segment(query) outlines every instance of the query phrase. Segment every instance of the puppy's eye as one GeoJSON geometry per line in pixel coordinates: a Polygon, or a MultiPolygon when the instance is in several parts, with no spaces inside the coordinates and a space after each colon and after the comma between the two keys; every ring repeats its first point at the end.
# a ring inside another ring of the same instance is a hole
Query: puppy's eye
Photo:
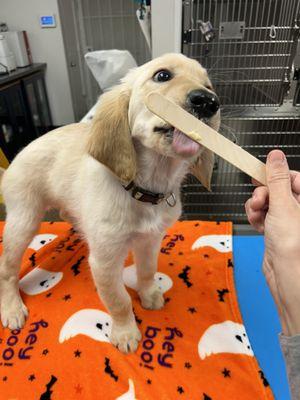
{"type": "Polygon", "coordinates": [[[153,79],[156,82],[164,82],[168,81],[172,79],[172,74],[167,70],[160,70],[154,74],[153,79]]]}

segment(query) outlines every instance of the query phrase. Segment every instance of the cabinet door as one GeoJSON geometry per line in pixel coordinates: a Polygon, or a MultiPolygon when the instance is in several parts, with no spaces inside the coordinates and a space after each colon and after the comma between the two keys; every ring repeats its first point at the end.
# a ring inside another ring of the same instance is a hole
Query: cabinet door
{"type": "Polygon", "coordinates": [[[50,111],[48,101],[44,80],[43,73],[37,73],[28,78],[23,79],[23,83],[26,96],[31,115],[32,121],[36,131],[37,137],[47,132],[52,128],[52,124],[50,111]]]}
{"type": "Polygon", "coordinates": [[[1,148],[8,159],[11,160],[14,155],[14,149],[15,139],[14,130],[8,105],[6,96],[5,95],[5,91],[0,91],[0,142],[1,148]]]}
{"type": "Polygon", "coordinates": [[[18,134],[19,146],[25,146],[37,137],[37,136],[32,128],[32,126],[26,105],[23,97],[23,93],[20,84],[15,84],[9,88],[8,92],[9,106],[12,117],[14,127],[14,131],[17,136],[18,134]]]}
{"type": "Polygon", "coordinates": [[[40,113],[44,128],[44,133],[48,131],[51,127],[52,125],[49,106],[48,101],[46,89],[44,79],[42,75],[38,75],[36,79],[36,85],[38,98],[38,102],[40,110],[40,113]]]}
{"type": "Polygon", "coordinates": [[[24,102],[20,83],[17,82],[9,86],[4,89],[0,90],[0,141],[1,147],[8,158],[10,160],[25,146],[36,137],[32,128],[28,115],[27,109],[24,102]]]}
{"type": "Polygon", "coordinates": [[[25,89],[28,106],[30,110],[31,119],[35,129],[35,133],[38,137],[39,136],[43,133],[42,125],[42,121],[41,119],[38,105],[36,89],[34,84],[34,80],[31,78],[28,79],[24,79],[23,81],[25,89]]]}

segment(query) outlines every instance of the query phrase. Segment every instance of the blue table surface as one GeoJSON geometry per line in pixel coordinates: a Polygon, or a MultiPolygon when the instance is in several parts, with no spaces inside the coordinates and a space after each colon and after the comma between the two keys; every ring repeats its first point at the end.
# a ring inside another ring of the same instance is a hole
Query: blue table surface
{"type": "Polygon", "coordinates": [[[272,388],[276,400],[291,400],[284,362],[279,343],[278,334],[281,330],[281,328],[275,305],[264,278],[261,267],[262,263],[264,247],[263,236],[233,236],[233,243],[234,265],[236,287],[239,301],[240,308],[246,329],[256,357],[264,373],[272,388]]]}

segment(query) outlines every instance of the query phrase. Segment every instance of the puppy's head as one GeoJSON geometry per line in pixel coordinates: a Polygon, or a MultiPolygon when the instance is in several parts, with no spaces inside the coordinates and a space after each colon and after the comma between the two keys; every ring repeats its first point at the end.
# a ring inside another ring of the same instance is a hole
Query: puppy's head
{"type": "Polygon", "coordinates": [[[186,159],[190,160],[200,180],[208,187],[213,164],[213,157],[211,153],[170,125],[149,111],[145,104],[145,100],[148,94],[154,91],[160,93],[215,129],[219,128],[220,119],[218,98],[214,92],[206,71],[199,63],[180,54],[168,54],[151,61],[129,72],[120,85],[101,96],[99,107],[94,119],[91,134],[88,145],[88,150],[90,154],[110,169],[124,182],[133,181],[136,173],[136,158],[134,142],[138,141],[148,148],[164,156],[186,159]]]}

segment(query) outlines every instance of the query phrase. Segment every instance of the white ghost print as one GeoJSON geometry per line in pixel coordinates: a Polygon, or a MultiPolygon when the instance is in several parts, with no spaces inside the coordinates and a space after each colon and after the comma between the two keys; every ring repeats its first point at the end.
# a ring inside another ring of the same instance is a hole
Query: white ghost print
{"type": "MultiPolygon", "coordinates": [[[[130,266],[123,269],[123,280],[126,286],[132,289],[137,290],[137,273],[135,264],[130,266]]],[[[173,281],[172,280],[169,276],[165,274],[160,272],[156,272],[154,278],[160,290],[164,293],[171,289],[173,285],[173,281]]]]}
{"type": "Polygon", "coordinates": [[[134,384],[132,380],[130,378],[129,381],[129,390],[127,392],[120,396],[115,399],[117,400],[136,400],[135,393],[134,384]]]}
{"type": "Polygon", "coordinates": [[[28,247],[36,251],[48,244],[56,238],[57,238],[57,235],[53,234],[38,234],[40,235],[36,235],[28,247]]]}
{"type": "Polygon", "coordinates": [[[110,336],[112,324],[112,319],[109,314],[100,310],[94,309],[83,309],[73,314],[67,321],[66,321],[61,329],[59,337],[59,342],[61,343],[67,340],[80,334],[85,335],[97,341],[104,342],[110,342],[109,338],[110,336]]]}
{"type": "Polygon", "coordinates": [[[254,355],[252,350],[250,344],[244,325],[231,321],[227,321],[217,324],[211,325],[204,333],[200,339],[198,346],[198,351],[199,355],[202,360],[209,356],[213,354],[224,353],[247,354],[245,355],[253,356],[254,355]]]}
{"type": "Polygon", "coordinates": [[[60,282],[63,277],[63,272],[57,272],[49,271],[38,267],[28,273],[20,280],[19,285],[20,289],[25,293],[29,295],[36,295],[47,291],[51,289],[60,282]]]}
{"type": "Polygon", "coordinates": [[[232,235],[205,235],[207,236],[202,236],[195,241],[192,246],[192,250],[195,250],[199,248],[206,247],[206,246],[211,247],[218,251],[222,253],[224,253],[232,251],[232,235]]]}

